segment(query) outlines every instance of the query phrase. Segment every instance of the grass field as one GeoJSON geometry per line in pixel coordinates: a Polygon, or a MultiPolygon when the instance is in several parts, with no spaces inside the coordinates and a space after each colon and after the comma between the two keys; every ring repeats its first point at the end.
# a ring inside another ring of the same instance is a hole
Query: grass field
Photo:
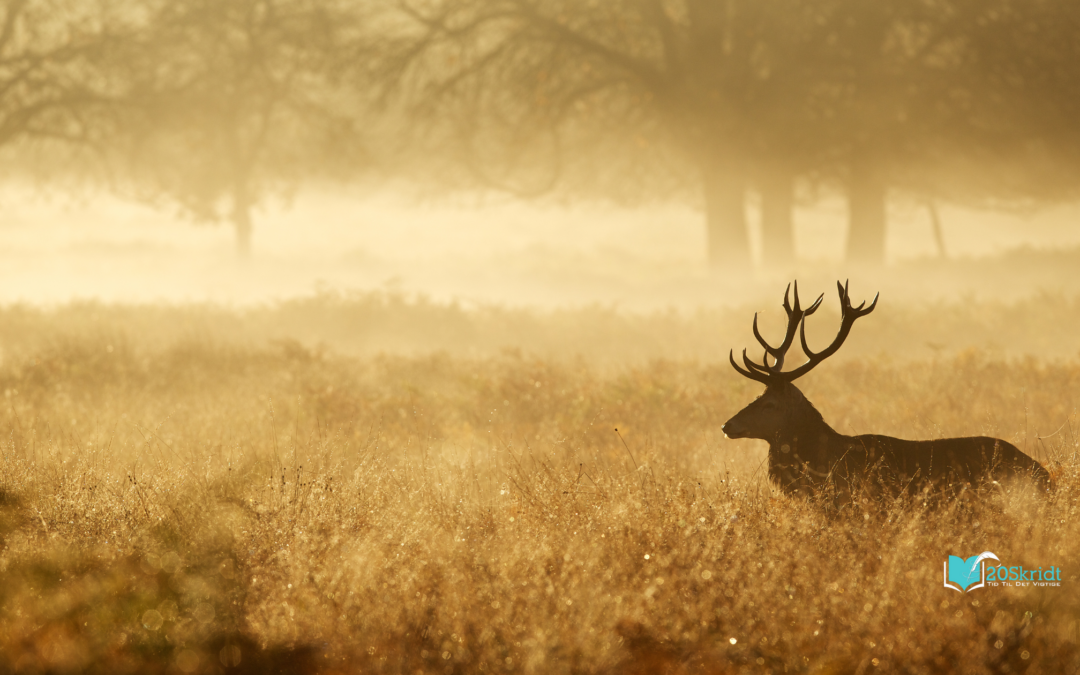
{"type": "MultiPolygon", "coordinates": [[[[0,312],[0,672],[734,673],[1063,673],[1080,671],[1079,429],[1080,360],[1064,346],[1077,319],[1076,301],[1019,306],[906,308],[861,321],[847,355],[819,367],[799,385],[838,431],[922,438],[984,434],[1004,438],[1054,468],[1057,488],[1047,500],[1017,487],[984,503],[929,511],[913,508],[826,518],[815,506],[776,494],[764,478],[765,444],[724,439],[719,426],[761,391],[721,360],[728,348],[750,345],[748,313],[634,318],[599,309],[541,315],[456,309],[390,300],[323,300],[245,314],[203,308],[67,306],[51,311],[9,307],[0,312]],[[1006,565],[1062,568],[1060,587],[989,587],[962,594],[942,587],[942,564],[950,554],[967,558],[988,549],[1006,565]],[[966,349],[981,336],[1014,346],[1008,350],[966,349]],[[952,335],[947,348],[927,350],[925,333],[952,335]],[[895,343],[900,357],[881,356],[895,343]]],[[[815,316],[815,345],[831,337],[834,323],[815,316]]]]}

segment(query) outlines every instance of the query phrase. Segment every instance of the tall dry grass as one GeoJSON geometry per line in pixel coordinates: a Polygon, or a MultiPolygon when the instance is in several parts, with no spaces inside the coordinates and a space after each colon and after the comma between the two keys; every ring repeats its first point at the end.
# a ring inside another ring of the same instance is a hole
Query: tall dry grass
{"type": "MultiPolygon", "coordinates": [[[[216,340],[213,331],[168,342],[131,330],[75,331],[67,322],[76,309],[48,313],[23,309],[40,337],[7,349],[0,375],[0,672],[383,672],[387,673],[1076,672],[1080,667],[1080,540],[1076,515],[1080,484],[1075,411],[1080,398],[1080,361],[1003,360],[977,351],[924,360],[851,359],[822,366],[799,383],[837,430],[920,438],[975,434],[999,435],[1056,468],[1058,489],[1045,500],[1018,486],[988,502],[930,511],[912,508],[829,519],[813,505],[780,496],[765,481],[761,443],[725,440],[718,426],[760,392],[721,361],[645,360],[603,369],[571,356],[538,358],[516,353],[346,356],[291,341],[216,340]],[[1062,568],[1061,587],[987,588],[963,595],[941,587],[941,565],[949,554],[969,557],[986,549],[1011,565],[1062,568]]],[[[150,325],[171,310],[101,309],[150,325]]]]}

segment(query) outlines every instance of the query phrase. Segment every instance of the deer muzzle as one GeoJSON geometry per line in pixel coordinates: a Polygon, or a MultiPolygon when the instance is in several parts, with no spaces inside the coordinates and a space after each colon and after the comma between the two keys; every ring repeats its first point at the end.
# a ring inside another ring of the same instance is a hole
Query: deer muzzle
{"type": "Polygon", "coordinates": [[[722,426],[722,430],[729,439],[734,439],[745,438],[748,432],[744,426],[740,424],[736,418],[732,418],[722,426]]]}

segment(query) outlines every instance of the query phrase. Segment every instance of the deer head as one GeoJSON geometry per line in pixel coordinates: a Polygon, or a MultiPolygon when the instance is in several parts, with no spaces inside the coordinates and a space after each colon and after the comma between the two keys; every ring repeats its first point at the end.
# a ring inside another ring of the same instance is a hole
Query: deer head
{"type": "Polygon", "coordinates": [[[742,375],[767,385],[765,392],[723,425],[722,429],[729,438],[756,438],[772,443],[795,437],[800,429],[813,428],[816,424],[825,425],[820,415],[792,382],[808,372],[837,351],[846,339],[856,319],[872,312],[876,306],[878,295],[868,308],[864,302],[857,307],[852,307],[846,282],[842,285],[837,282],[842,314],[840,330],[831,344],[820,352],[811,351],[807,343],[805,333],[805,319],[816,311],[822,302],[823,294],[810,306],[804,310],[800,306],[796,281],[794,288],[794,306],[789,301],[790,283],[786,291],[783,305],[788,317],[788,324],[784,340],[779,347],[773,347],[760,334],[755,313],[753,328],[754,336],[765,349],[761,363],[752,362],[744,349],[742,355],[743,368],[735,361],[733,351],[728,354],[732,366],[742,375]],[[785,373],[783,368],[786,355],[793,343],[797,331],[802,349],[808,359],[805,363],[785,373]]]}

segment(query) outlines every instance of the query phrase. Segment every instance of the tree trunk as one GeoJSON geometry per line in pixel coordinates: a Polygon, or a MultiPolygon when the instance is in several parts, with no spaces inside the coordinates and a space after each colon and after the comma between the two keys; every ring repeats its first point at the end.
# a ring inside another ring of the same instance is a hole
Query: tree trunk
{"type": "Polygon", "coordinates": [[[938,256],[943,259],[948,259],[947,250],[945,244],[940,216],[935,201],[931,199],[927,203],[928,210],[930,214],[932,229],[938,256]]]}
{"type": "Polygon", "coordinates": [[[879,264],[885,261],[886,208],[887,187],[879,171],[864,165],[855,164],[849,186],[849,227],[846,260],[853,262],[879,264]]]}
{"type": "Polygon", "coordinates": [[[777,171],[765,175],[760,186],[762,202],[762,261],[765,265],[777,267],[788,267],[795,261],[793,223],[794,187],[794,177],[789,172],[777,171]]]}
{"type": "Polygon", "coordinates": [[[745,183],[732,170],[712,165],[703,170],[703,182],[705,202],[708,261],[711,268],[729,270],[744,270],[750,267],[751,260],[745,210],[745,183]]]}

